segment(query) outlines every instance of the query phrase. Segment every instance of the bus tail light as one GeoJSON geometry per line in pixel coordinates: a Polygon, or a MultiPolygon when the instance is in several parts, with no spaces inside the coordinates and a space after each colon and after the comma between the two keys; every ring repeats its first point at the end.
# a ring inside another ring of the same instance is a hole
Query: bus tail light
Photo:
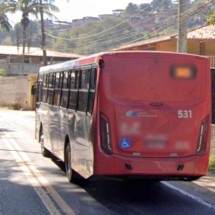
{"type": "Polygon", "coordinates": [[[102,114],[100,116],[100,132],[101,142],[101,146],[104,152],[108,154],[111,154],[112,152],[111,137],[110,132],[110,128],[109,123],[106,117],[102,114]]]}
{"type": "Polygon", "coordinates": [[[207,147],[208,129],[209,131],[208,127],[209,129],[209,116],[208,116],[202,121],[199,134],[199,138],[197,150],[197,154],[200,154],[205,152],[207,147]]]}

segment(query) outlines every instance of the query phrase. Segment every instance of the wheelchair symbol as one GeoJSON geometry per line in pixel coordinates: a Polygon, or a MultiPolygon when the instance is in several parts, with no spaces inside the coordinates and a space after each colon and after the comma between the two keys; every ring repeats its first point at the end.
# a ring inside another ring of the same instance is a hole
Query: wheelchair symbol
{"type": "Polygon", "coordinates": [[[131,147],[131,142],[129,138],[124,138],[120,139],[120,148],[123,149],[127,149],[131,147]]]}

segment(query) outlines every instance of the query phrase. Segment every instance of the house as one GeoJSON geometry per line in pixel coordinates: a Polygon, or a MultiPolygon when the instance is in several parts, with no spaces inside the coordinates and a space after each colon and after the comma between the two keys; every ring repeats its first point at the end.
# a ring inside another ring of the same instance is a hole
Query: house
{"type": "Polygon", "coordinates": [[[115,16],[121,16],[123,14],[124,10],[120,9],[116,9],[112,11],[115,16]]]}
{"type": "MultiPolygon", "coordinates": [[[[43,64],[43,51],[39,48],[31,47],[30,49],[26,48],[24,60],[24,63],[22,63],[22,47],[18,48],[15,46],[0,46],[0,71],[5,70],[7,74],[7,77],[0,77],[0,106],[10,106],[13,104],[17,104],[19,107],[27,109],[35,109],[35,97],[31,95],[31,89],[37,78],[37,74],[40,68],[43,64]]],[[[55,63],[78,58],[81,57],[80,55],[58,52],[50,50],[46,50],[47,52],[47,56],[48,64],[55,63]]]]}
{"type": "MultiPolygon", "coordinates": [[[[28,48],[25,49],[25,52],[24,63],[22,63],[22,47],[12,46],[0,46],[0,69],[1,71],[5,71],[8,76],[23,75],[27,75],[32,73],[36,73],[40,70],[39,69],[43,64],[43,52],[41,48],[32,47],[28,48]]],[[[46,50],[48,64],[55,63],[78,58],[81,57],[80,55],[67,53],[58,52],[50,50],[46,50]]]]}
{"type": "MultiPolygon", "coordinates": [[[[211,67],[215,67],[215,25],[207,25],[198,28],[187,33],[187,52],[191,54],[194,54],[207,56],[210,58],[211,66],[211,67]]],[[[176,52],[177,50],[177,34],[170,34],[172,35],[162,36],[130,44],[116,48],[115,50],[146,50],[161,51],[165,51],[176,52]]]]}

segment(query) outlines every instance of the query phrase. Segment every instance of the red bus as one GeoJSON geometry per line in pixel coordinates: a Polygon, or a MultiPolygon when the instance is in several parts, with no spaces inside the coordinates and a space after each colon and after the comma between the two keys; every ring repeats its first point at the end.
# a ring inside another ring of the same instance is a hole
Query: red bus
{"type": "Polygon", "coordinates": [[[211,107],[210,67],[208,58],[198,56],[178,53],[139,51],[141,52],[115,52],[103,53],[92,56],[40,68],[37,84],[36,136],[40,143],[42,154],[46,157],[50,152],[65,163],[65,170],[69,181],[76,179],[78,173],[86,179],[94,176],[137,177],[160,180],[195,180],[207,173],[209,156],[210,142],[211,107]]]}

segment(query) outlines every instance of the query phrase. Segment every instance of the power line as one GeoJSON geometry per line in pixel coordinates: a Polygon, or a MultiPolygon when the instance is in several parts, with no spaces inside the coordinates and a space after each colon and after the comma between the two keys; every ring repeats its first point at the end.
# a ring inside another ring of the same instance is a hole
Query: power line
{"type": "MultiPolygon", "coordinates": [[[[192,15],[199,11],[201,8],[205,6],[205,4],[203,5],[202,3],[202,5],[197,7],[194,9],[187,11],[183,14],[185,15],[190,14],[188,15],[192,14],[192,15]]],[[[171,18],[171,19],[166,20],[170,22],[167,22],[167,24],[163,26],[163,27],[159,29],[161,31],[165,29],[167,27],[172,25],[173,23],[174,25],[175,20],[171,18]]],[[[130,41],[129,40],[129,44],[137,42],[142,40],[142,37],[141,37],[139,38],[138,38],[132,41],[130,41]]],[[[214,1],[210,1],[207,3],[211,3],[214,1]]],[[[128,43],[126,43],[122,45],[127,45],[128,43]]],[[[111,49],[114,47],[110,48],[111,49]]]]}
{"type": "MultiPolygon", "coordinates": [[[[85,47],[90,48],[95,46],[101,46],[105,44],[110,46],[111,48],[114,44],[112,43],[122,41],[123,43],[123,39],[128,38],[132,38],[132,36],[135,36],[142,33],[151,27],[148,27],[144,26],[144,30],[141,32],[137,32],[139,33],[134,32],[133,34],[129,32],[130,33],[125,34],[124,37],[118,38],[114,37],[107,41],[108,40],[101,41],[102,38],[100,34],[93,34],[97,36],[97,37],[101,37],[101,39],[99,38],[95,39],[95,37],[92,41],[96,43],[93,45],[91,44],[87,46],[85,44],[85,47]]],[[[191,16],[197,13],[203,8],[205,8],[210,5],[209,4],[213,3],[213,0],[209,0],[206,2],[202,2],[186,11],[187,12],[182,15],[185,16],[191,16]]],[[[176,16],[171,16],[173,17],[166,17],[168,18],[161,22],[163,23],[158,23],[161,25],[157,27],[156,31],[157,30],[159,29],[159,31],[158,33],[163,30],[167,27],[174,25],[176,16]],[[162,25],[164,25],[164,26],[160,26],[162,25]]],[[[129,44],[135,42],[142,40],[143,40],[143,36],[141,34],[141,36],[136,38],[132,41],[128,41],[127,43],[124,43],[125,45],[129,43],[129,44]]],[[[74,41],[74,39],[80,40],[84,38],[83,37],[77,38],[71,38],[67,40],[66,39],[68,38],[63,38],[57,37],[54,39],[61,39],[65,41],[74,41]]],[[[113,33],[119,29],[117,28],[116,27],[114,31],[110,31],[113,33]]],[[[114,29],[115,26],[112,26],[112,27],[106,30],[106,31],[110,29],[114,29]]],[[[128,20],[130,19],[126,19],[126,21],[128,20]]],[[[91,35],[89,35],[89,39],[91,35]]],[[[135,15],[131,16],[134,17],[135,15]]]]}
{"type": "Polygon", "coordinates": [[[98,33],[90,35],[85,37],[77,38],[62,38],[51,35],[47,33],[45,34],[53,38],[65,40],[71,41],[85,39],[94,37],[100,35],[116,28],[125,23],[130,19],[138,15],[149,7],[151,5],[148,5],[137,13],[127,18],[121,22],[116,25],[113,26],[98,33]]]}

